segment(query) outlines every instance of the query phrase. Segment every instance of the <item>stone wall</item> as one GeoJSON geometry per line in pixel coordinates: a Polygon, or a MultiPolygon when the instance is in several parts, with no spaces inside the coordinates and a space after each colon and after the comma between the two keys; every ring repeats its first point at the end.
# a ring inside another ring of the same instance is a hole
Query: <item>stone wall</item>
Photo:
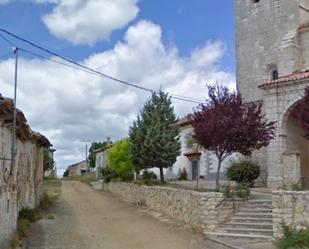
{"type": "MultiPolygon", "coordinates": [[[[203,229],[203,231],[212,231],[220,223],[233,213],[233,201],[226,201],[222,193],[212,192],[201,192],[158,186],[143,186],[129,183],[115,182],[104,185],[104,189],[108,190],[130,202],[143,204],[152,209],[161,212],[170,217],[176,219],[189,225],[203,229]]],[[[239,200],[235,202],[235,209],[243,202],[239,200]]]]}
{"type": "Polygon", "coordinates": [[[282,236],[282,232],[281,223],[283,222],[288,225],[291,225],[296,228],[300,228],[302,226],[309,226],[309,191],[275,191],[272,196],[273,202],[273,223],[274,237],[278,238],[282,236]]]}
{"type": "Polygon", "coordinates": [[[49,147],[50,143],[45,137],[38,133],[32,131],[28,125],[26,120],[21,111],[18,111],[17,120],[17,129],[16,154],[14,166],[11,167],[12,126],[12,105],[10,100],[3,98],[0,94],[0,249],[4,248],[15,233],[17,224],[18,214],[23,207],[33,208],[39,205],[42,195],[43,169],[43,153],[44,147],[49,147]]]}

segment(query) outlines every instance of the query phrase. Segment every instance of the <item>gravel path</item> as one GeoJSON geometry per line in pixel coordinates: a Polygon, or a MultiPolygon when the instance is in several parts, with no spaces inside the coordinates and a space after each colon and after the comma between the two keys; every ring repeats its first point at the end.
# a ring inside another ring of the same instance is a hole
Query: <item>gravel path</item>
{"type": "Polygon", "coordinates": [[[133,249],[211,249],[220,248],[217,244],[213,244],[209,241],[204,241],[202,237],[198,235],[193,235],[189,229],[180,224],[164,219],[159,218],[139,207],[123,202],[109,193],[96,191],[84,184],[79,182],[63,181],[62,188],[62,195],[59,202],[51,211],[55,218],[53,219],[43,219],[32,225],[27,237],[23,242],[23,249],[133,249]]]}

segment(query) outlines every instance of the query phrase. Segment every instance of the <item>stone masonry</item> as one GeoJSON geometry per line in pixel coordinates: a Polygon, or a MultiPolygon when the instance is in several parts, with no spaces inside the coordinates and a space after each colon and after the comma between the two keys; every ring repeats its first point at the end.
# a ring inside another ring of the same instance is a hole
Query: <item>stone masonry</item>
{"type": "Polygon", "coordinates": [[[10,159],[11,153],[12,131],[12,101],[8,99],[4,98],[0,94],[0,182],[0,248],[5,248],[5,246],[12,237],[16,231],[17,221],[19,211],[24,207],[33,208],[39,205],[42,195],[43,167],[43,148],[51,146],[49,141],[39,133],[33,132],[27,124],[26,120],[21,111],[18,111],[17,120],[18,127],[17,132],[17,152],[14,164],[12,168],[10,159]]]}
{"type": "Polygon", "coordinates": [[[282,227],[281,225],[283,221],[286,225],[290,225],[295,228],[299,229],[303,227],[303,226],[307,227],[309,224],[309,191],[301,191],[297,192],[293,191],[277,191],[273,193],[273,223],[274,237],[278,238],[282,236],[282,227]]]}
{"type": "Polygon", "coordinates": [[[263,102],[263,109],[268,120],[276,121],[277,127],[275,138],[267,148],[255,153],[254,157],[261,163],[263,178],[267,179],[268,186],[276,189],[296,183],[302,178],[306,178],[309,188],[309,143],[303,140],[301,127],[293,118],[291,114],[303,96],[305,87],[309,85],[309,0],[235,0],[236,28],[237,78],[237,87],[246,102],[259,101],[263,102]]]}
{"type": "MultiPolygon", "coordinates": [[[[108,184],[104,184],[104,189],[109,191],[127,200],[127,201],[139,204],[144,205],[156,211],[161,212],[170,217],[185,223],[194,227],[202,229],[205,232],[212,231],[222,222],[233,213],[233,202],[225,199],[222,193],[214,192],[201,192],[158,186],[146,186],[129,183],[117,182],[112,182],[108,184]]],[[[244,202],[240,200],[234,203],[234,207],[236,208],[244,202]]]]}

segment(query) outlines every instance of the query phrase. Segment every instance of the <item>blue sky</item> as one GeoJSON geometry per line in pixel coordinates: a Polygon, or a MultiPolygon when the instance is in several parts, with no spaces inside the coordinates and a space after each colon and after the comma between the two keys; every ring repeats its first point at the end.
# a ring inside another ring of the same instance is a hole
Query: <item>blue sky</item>
{"type": "MultiPolygon", "coordinates": [[[[227,46],[227,53],[222,61],[222,66],[228,70],[235,71],[234,46],[234,30],[233,1],[219,0],[155,0],[139,0],[140,11],[137,17],[133,22],[143,19],[149,20],[161,26],[163,33],[163,40],[166,45],[170,43],[176,44],[179,49],[181,54],[188,55],[195,47],[203,45],[207,41],[221,39],[227,46]]],[[[0,6],[0,19],[1,27],[13,32],[19,35],[69,57],[75,59],[79,60],[94,52],[112,48],[115,43],[122,38],[127,26],[112,33],[110,39],[105,41],[99,42],[93,46],[85,45],[80,45],[74,46],[69,42],[57,38],[51,35],[41,19],[42,15],[50,12],[54,5],[52,4],[37,4],[29,0],[27,1],[16,0],[9,4],[0,6]]],[[[1,47],[7,46],[1,42],[1,47]]]]}
{"type": "MultiPolygon", "coordinates": [[[[221,0],[104,0],[0,0],[0,27],[90,67],[111,75],[155,90],[162,88],[170,93],[201,100],[207,98],[206,84],[217,82],[235,88],[234,30],[233,1],[221,0]]],[[[123,86],[111,81],[68,68],[45,59],[37,58],[21,53],[19,64],[18,106],[25,114],[31,127],[47,136],[57,150],[56,163],[61,172],[70,164],[82,160],[86,141],[103,141],[108,136],[115,140],[127,136],[128,129],[145,102],[149,97],[149,93],[123,86]]],[[[13,91],[14,59],[1,57],[12,49],[7,43],[0,39],[0,93],[11,98],[13,91]]],[[[175,112],[180,117],[192,111],[196,104],[174,100],[175,112]]],[[[43,55],[42,52],[12,39],[19,46],[43,55]]]]}

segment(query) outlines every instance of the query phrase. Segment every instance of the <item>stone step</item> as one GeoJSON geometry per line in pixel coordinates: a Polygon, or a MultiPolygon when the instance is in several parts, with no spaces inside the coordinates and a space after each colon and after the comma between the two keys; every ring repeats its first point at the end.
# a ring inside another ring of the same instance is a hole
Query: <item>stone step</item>
{"type": "Polygon", "coordinates": [[[252,213],[272,213],[272,209],[266,208],[247,208],[243,207],[239,209],[239,212],[252,213]]]}
{"type": "Polygon", "coordinates": [[[256,223],[250,222],[252,223],[242,222],[228,222],[221,225],[222,226],[226,226],[224,227],[230,226],[228,227],[242,228],[246,228],[263,229],[271,229],[273,228],[273,224],[271,223],[261,222],[263,223],[256,223]]]}
{"type": "Polygon", "coordinates": [[[207,236],[222,237],[245,238],[256,239],[272,240],[272,236],[262,235],[248,234],[236,233],[232,233],[214,232],[206,232],[205,230],[204,234],[207,236]]]}
{"type": "Polygon", "coordinates": [[[273,210],[272,205],[268,205],[254,204],[246,204],[241,207],[243,208],[248,208],[253,209],[257,208],[270,209],[272,210],[272,208],[273,210]]]}
{"type": "Polygon", "coordinates": [[[236,222],[234,221],[246,222],[250,223],[251,222],[255,223],[258,222],[262,223],[264,222],[268,223],[272,223],[272,218],[268,218],[252,217],[238,217],[234,216],[230,218],[230,221],[236,222]]]}
{"type": "Polygon", "coordinates": [[[250,199],[252,200],[248,200],[247,203],[248,204],[267,204],[272,205],[272,200],[270,199],[250,199]]]}
{"type": "Polygon", "coordinates": [[[258,218],[256,217],[265,218],[272,218],[272,213],[264,213],[266,212],[262,213],[264,212],[260,213],[256,212],[255,213],[251,212],[238,212],[233,216],[236,217],[253,217],[258,218]]]}
{"type": "Polygon", "coordinates": [[[267,235],[271,236],[273,235],[273,231],[272,229],[268,229],[252,228],[244,228],[226,227],[219,227],[217,230],[218,233],[219,231],[231,233],[232,232],[246,234],[250,234],[267,235]]]}

